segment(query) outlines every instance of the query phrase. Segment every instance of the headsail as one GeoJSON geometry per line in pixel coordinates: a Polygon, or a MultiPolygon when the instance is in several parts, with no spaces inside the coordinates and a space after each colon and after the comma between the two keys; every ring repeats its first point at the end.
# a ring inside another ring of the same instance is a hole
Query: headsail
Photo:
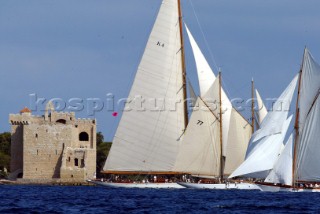
{"type": "Polygon", "coordinates": [[[280,149],[292,118],[292,116],[287,119],[289,109],[294,91],[297,83],[298,75],[296,75],[289,85],[285,90],[279,97],[274,105],[273,111],[269,112],[266,117],[262,123],[261,128],[253,134],[248,147],[246,156],[246,160],[231,174],[230,178],[238,176],[243,176],[259,178],[265,178],[270,169],[272,168],[280,151],[280,149]]]}
{"type": "Polygon", "coordinates": [[[261,125],[268,112],[259,93],[257,89],[255,90],[257,99],[258,106],[258,110],[257,112],[259,125],[261,125]]]}
{"type": "Polygon", "coordinates": [[[293,135],[291,134],[285,146],[278,159],[273,168],[265,180],[265,182],[274,183],[279,183],[289,185],[293,184],[292,183],[292,171],[293,151],[293,135]]]}
{"type": "Polygon", "coordinates": [[[210,66],[201,51],[193,36],[189,30],[186,24],[185,25],[185,26],[188,36],[193,51],[193,55],[195,59],[196,64],[200,90],[200,97],[204,97],[204,96],[209,90],[216,78],[210,66]]]}
{"type": "Polygon", "coordinates": [[[185,128],[185,114],[183,105],[184,97],[183,89],[184,85],[183,80],[181,41],[179,21],[179,8],[178,1],[167,0],[163,0],[162,4],[148,41],[134,80],[125,109],[116,132],[111,150],[104,167],[103,171],[135,171],[139,172],[144,171],[171,171],[173,167],[177,153],[179,143],[177,139],[181,136],[185,128]]]}
{"type": "Polygon", "coordinates": [[[292,119],[291,115],[283,124],[282,131],[279,133],[261,138],[256,143],[258,144],[254,150],[250,154],[246,159],[229,177],[230,178],[239,176],[255,178],[266,178],[269,172],[273,167],[281,151],[284,139],[286,135],[289,126],[292,119]]]}
{"type": "Polygon", "coordinates": [[[277,100],[273,106],[272,110],[268,113],[261,125],[260,129],[256,131],[254,135],[252,140],[253,142],[258,140],[266,136],[268,136],[276,133],[280,133],[284,122],[288,116],[288,114],[290,107],[294,91],[296,87],[298,78],[297,74],[286,89],[277,100]]]}

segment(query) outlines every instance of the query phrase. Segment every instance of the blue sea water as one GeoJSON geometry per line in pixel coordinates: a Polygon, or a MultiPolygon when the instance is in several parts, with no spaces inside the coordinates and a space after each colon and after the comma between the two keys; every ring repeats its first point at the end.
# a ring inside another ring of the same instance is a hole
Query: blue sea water
{"type": "Polygon", "coordinates": [[[206,213],[320,213],[320,193],[270,193],[255,191],[221,190],[170,189],[111,189],[103,187],[93,186],[10,186],[0,185],[0,213],[105,213],[206,213]]]}

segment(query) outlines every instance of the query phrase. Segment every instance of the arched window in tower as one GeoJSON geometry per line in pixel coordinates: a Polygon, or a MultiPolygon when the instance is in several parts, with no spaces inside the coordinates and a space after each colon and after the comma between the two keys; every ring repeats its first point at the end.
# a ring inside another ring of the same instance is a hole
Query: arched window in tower
{"type": "Polygon", "coordinates": [[[64,119],[60,119],[56,121],[56,123],[65,124],[66,124],[66,120],[64,119]]]}
{"type": "Polygon", "coordinates": [[[79,135],[79,141],[89,141],[89,137],[88,133],[84,132],[81,132],[79,135]]]}

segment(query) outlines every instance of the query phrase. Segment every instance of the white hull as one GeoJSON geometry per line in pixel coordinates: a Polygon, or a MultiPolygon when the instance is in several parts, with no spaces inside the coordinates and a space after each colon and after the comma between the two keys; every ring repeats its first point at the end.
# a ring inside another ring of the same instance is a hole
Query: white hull
{"type": "Polygon", "coordinates": [[[177,189],[186,188],[176,183],[121,183],[103,182],[99,181],[87,180],[90,184],[91,183],[102,186],[113,188],[167,188],[173,188],[177,189]]]}
{"type": "Polygon", "coordinates": [[[278,192],[280,191],[280,187],[278,186],[265,185],[261,184],[256,184],[260,189],[261,191],[268,192],[278,192]]]}
{"type": "Polygon", "coordinates": [[[194,183],[182,182],[178,182],[178,184],[187,188],[204,189],[218,189],[223,190],[230,189],[249,190],[260,190],[258,186],[254,184],[250,183],[241,183],[217,184],[208,184],[194,183]]]}
{"type": "Polygon", "coordinates": [[[257,184],[261,191],[270,192],[320,192],[320,189],[310,189],[298,188],[286,187],[282,187],[274,185],[275,186],[269,185],[257,184]]]}

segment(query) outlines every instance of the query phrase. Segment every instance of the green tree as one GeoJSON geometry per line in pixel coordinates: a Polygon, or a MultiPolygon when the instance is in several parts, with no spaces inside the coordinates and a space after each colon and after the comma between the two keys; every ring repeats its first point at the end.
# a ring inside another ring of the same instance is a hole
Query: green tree
{"type": "MultiPolygon", "coordinates": [[[[10,170],[10,161],[11,139],[11,135],[9,132],[5,132],[0,134],[0,169],[1,171],[4,167],[5,168],[9,170],[10,170]]],[[[0,174],[0,178],[2,178],[6,177],[6,176],[4,172],[1,172],[0,174]]]]}
{"type": "Polygon", "coordinates": [[[103,177],[103,174],[100,173],[103,169],[104,164],[109,153],[112,143],[110,142],[104,142],[104,137],[102,133],[98,131],[96,139],[97,141],[97,151],[96,168],[97,176],[98,178],[103,177]]]}

